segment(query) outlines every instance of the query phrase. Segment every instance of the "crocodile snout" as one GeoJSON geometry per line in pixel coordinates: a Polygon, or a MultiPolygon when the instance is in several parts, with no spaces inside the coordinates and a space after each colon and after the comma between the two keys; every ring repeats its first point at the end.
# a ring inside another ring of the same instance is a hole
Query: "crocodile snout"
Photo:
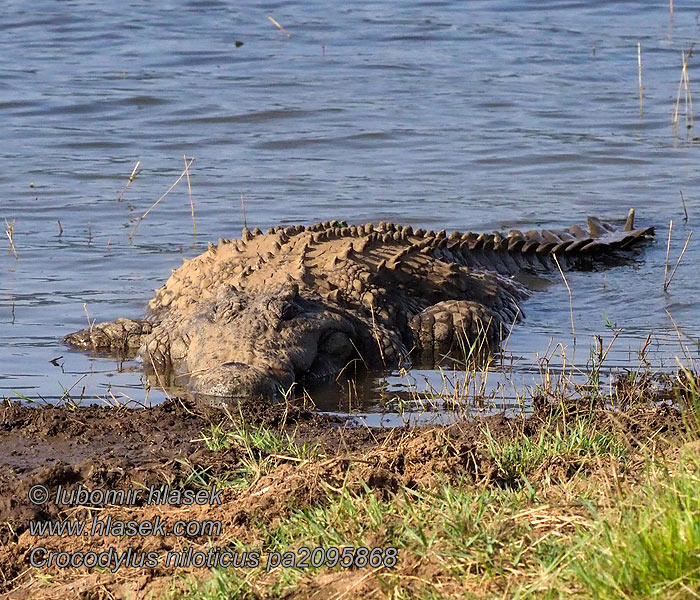
{"type": "Polygon", "coordinates": [[[281,369],[263,370],[247,364],[236,362],[229,362],[208,370],[200,374],[192,373],[193,389],[197,394],[228,398],[273,398],[283,396],[294,383],[294,374],[281,369]]]}

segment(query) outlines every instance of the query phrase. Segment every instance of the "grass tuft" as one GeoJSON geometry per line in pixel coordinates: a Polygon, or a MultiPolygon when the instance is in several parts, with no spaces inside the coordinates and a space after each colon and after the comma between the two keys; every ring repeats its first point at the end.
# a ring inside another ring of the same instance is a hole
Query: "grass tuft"
{"type": "Polygon", "coordinates": [[[571,568],[594,598],[616,599],[649,598],[676,599],[698,597],[693,591],[700,589],[700,464],[697,444],[684,450],[682,459],[670,477],[664,468],[659,468],[654,477],[616,511],[601,520],[594,534],[583,546],[584,550],[571,568]]]}

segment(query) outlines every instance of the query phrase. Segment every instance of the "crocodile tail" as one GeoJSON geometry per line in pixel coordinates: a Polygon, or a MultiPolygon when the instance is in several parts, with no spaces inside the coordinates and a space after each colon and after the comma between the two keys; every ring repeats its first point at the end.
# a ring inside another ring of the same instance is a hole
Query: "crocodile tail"
{"type": "Polygon", "coordinates": [[[555,231],[549,230],[521,232],[512,230],[509,234],[510,241],[508,248],[512,250],[518,247],[521,252],[534,251],[539,254],[587,254],[627,248],[639,241],[654,235],[654,227],[634,229],[634,209],[630,209],[623,229],[617,229],[609,223],[604,222],[594,217],[588,218],[588,231],[575,225],[562,231],[555,231]]]}
{"type": "Polygon", "coordinates": [[[563,268],[575,268],[580,265],[588,263],[593,259],[609,255],[618,250],[625,250],[654,235],[654,227],[634,228],[634,209],[630,209],[623,227],[618,229],[609,223],[593,217],[588,219],[588,230],[575,225],[563,230],[534,230],[526,231],[512,230],[506,234],[464,234],[458,242],[452,246],[458,253],[457,259],[471,267],[495,270],[503,274],[513,275],[522,270],[544,270],[549,271],[557,268],[557,263],[563,268]]]}

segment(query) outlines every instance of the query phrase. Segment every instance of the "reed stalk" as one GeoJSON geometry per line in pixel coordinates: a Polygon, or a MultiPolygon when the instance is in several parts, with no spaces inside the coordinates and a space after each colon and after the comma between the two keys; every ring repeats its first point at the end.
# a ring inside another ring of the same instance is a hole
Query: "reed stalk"
{"type": "Polygon", "coordinates": [[[186,163],[185,168],[177,179],[153,204],[144,214],[136,218],[136,224],[129,235],[129,240],[132,240],[136,232],[141,221],[143,221],[148,214],[176,187],[179,182],[187,175],[192,164],[196,158],[192,158],[186,163]]]}
{"type": "Polygon", "coordinates": [[[191,213],[193,222],[193,234],[196,235],[196,223],[194,206],[193,201],[191,185],[189,171],[189,166],[187,160],[187,156],[183,155],[184,160],[185,164],[185,170],[188,188],[189,197],[191,209],[191,213]]]}
{"type": "Polygon", "coordinates": [[[242,214],[244,223],[244,227],[247,228],[248,226],[247,221],[246,210],[246,206],[245,199],[243,194],[240,195],[241,202],[242,214]]]}
{"type": "Polygon", "coordinates": [[[679,122],[679,114],[681,97],[681,93],[684,92],[684,106],[685,112],[686,128],[690,129],[694,124],[694,115],[692,101],[692,97],[690,89],[686,52],[682,50],[682,69],[672,121],[673,126],[677,126],[679,122]]]}
{"type": "Polygon", "coordinates": [[[667,287],[667,282],[669,266],[669,262],[671,241],[673,226],[673,220],[671,219],[669,223],[669,232],[668,236],[666,257],[665,264],[664,277],[663,288],[666,292],[668,285],[667,287]]]}
{"type": "Polygon", "coordinates": [[[271,22],[281,31],[289,38],[291,38],[292,34],[287,31],[282,25],[271,16],[267,16],[268,20],[271,22]]]}
{"type": "Polygon", "coordinates": [[[128,188],[138,175],[140,170],[140,161],[137,162],[132,171],[127,182],[121,192],[117,200],[118,202],[122,201],[124,195],[128,188]]]}
{"type": "Polygon", "coordinates": [[[574,347],[576,344],[576,332],[575,327],[573,305],[573,301],[572,292],[566,277],[557,258],[556,254],[552,254],[553,259],[562,277],[567,289],[569,297],[570,316],[572,328],[572,332],[574,347]]]}
{"type": "Polygon", "coordinates": [[[688,222],[688,213],[687,211],[685,199],[682,190],[680,190],[680,196],[682,201],[682,205],[684,213],[684,222],[688,222]]]}
{"type": "Polygon", "coordinates": [[[10,249],[16,258],[18,258],[18,253],[14,241],[13,237],[14,231],[14,227],[17,219],[13,219],[12,223],[9,223],[7,219],[5,219],[6,229],[5,233],[9,241],[10,249]]]}
{"type": "Polygon", "coordinates": [[[668,280],[664,286],[664,291],[667,291],[679,266],[682,259],[686,251],[693,234],[693,231],[691,231],[688,236],[686,240],[683,248],[680,254],[672,272],[668,280]]]}
{"type": "Polygon", "coordinates": [[[639,88],[640,110],[640,114],[644,113],[643,112],[643,89],[644,91],[642,80],[642,68],[641,47],[641,43],[638,42],[637,46],[638,54],[638,84],[639,88]]]}

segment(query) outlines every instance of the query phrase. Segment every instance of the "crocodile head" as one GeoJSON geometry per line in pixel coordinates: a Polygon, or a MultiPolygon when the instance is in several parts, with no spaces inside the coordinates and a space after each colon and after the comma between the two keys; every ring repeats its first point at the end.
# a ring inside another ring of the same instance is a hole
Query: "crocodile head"
{"type": "Polygon", "coordinates": [[[319,299],[302,297],[296,284],[289,282],[273,292],[254,292],[225,285],[214,299],[200,302],[183,320],[165,319],[142,345],[140,353],[146,363],[150,362],[160,346],[165,350],[175,373],[188,376],[191,389],[201,395],[223,397],[275,397],[285,393],[295,382],[310,381],[337,376],[357,355],[357,337],[356,326],[348,315],[319,299]]]}

